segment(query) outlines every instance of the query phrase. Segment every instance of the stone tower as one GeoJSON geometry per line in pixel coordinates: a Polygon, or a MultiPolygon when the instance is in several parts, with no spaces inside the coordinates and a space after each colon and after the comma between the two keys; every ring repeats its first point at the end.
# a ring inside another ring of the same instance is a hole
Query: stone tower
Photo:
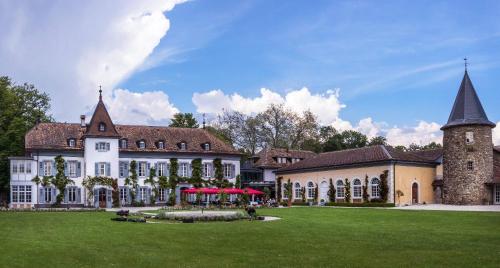
{"type": "Polygon", "coordinates": [[[444,149],[443,158],[443,202],[446,204],[483,204],[491,202],[492,198],[492,190],[488,188],[493,179],[493,154],[492,129],[496,125],[489,121],[479,99],[466,70],[462,81],[449,118],[447,124],[440,128],[444,131],[443,144],[444,149]]]}

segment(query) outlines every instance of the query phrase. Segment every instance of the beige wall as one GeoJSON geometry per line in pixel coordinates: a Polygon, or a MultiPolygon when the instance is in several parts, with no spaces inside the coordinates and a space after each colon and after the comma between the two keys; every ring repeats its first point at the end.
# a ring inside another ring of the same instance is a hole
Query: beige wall
{"type": "Polygon", "coordinates": [[[396,193],[398,190],[402,191],[404,195],[399,198],[396,195],[396,205],[412,205],[412,185],[415,181],[418,185],[418,192],[419,198],[418,203],[434,203],[434,193],[432,183],[439,169],[432,167],[423,167],[409,166],[397,164],[395,166],[395,189],[396,193]]]}
{"type": "MultiPolygon", "coordinates": [[[[386,170],[390,171],[388,180],[389,188],[389,193],[388,202],[393,202],[393,178],[392,174],[393,170],[392,165],[381,165],[379,166],[354,168],[336,169],[321,171],[304,172],[291,174],[278,174],[277,177],[283,177],[282,183],[286,183],[289,178],[294,186],[296,182],[300,183],[301,187],[307,187],[307,183],[311,181],[315,184],[321,185],[321,182],[325,181],[329,184],[329,180],[332,179],[334,184],[340,179],[344,182],[347,177],[351,184],[351,199],[353,196],[353,185],[352,181],[357,178],[361,180],[362,185],[365,185],[365,176],[368,175],[369,183],[368,193],[371,197],[370,180],[373,178],[380,178],[380,175],[386,170]]],[[[319,192],[319,200],[325,196],[324,191],[322,196],[321,186],[319,192]]],[[[328,201],[327,194],[325,200],[328,201]]],[[[306,191],[306,198],[307,196],[307,189],[306,191]]]]}

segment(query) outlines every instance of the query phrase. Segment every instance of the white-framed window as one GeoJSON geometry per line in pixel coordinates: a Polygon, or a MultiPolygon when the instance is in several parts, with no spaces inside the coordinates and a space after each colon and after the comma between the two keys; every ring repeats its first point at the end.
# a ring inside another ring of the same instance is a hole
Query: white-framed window
{"type": "Polygon", "coordinates": [[[160,176],[165,176],[165,167],[166,167],[165,163],[157,163],[157,175],[160,176]]]}
{"type": "Polygon", "coordinates": [[[72,203],[76,202],[76,194],[77,188],[75,187],[69,187],[67,190],[68,198],[68,202],[72,203]]]}
{"type": "Polygon", "coordinates": [[[121,161],[120,163],[119,161],[119,177],[122,178],[126,177],[128,173],[128,163],[126,162],[121,161]]]}
{"type": "Polygon", "coordinates": [[[96,150],[99,152],[105,152],[110,150],[110,143],[104,142],[100,142],[96,143],[96,150]]]}
{"type": "Polygon", "coordinates": [[[32,162],[28,161],[26,164],[26,172],[27,174],[31,174],[31,166],[32,162]]]}
{"type": "Polygon", "coordinates": [[[474,143],[474,133],[472,132],[466,132],[466,144],[468,144],[469,145],[474,143]]]}
{"type": "Polygon", "coordinates": [[[69,177],[77,177],[77,162],[73,161],[69,161],[68,164],[68,173],[69,177]]]}
{"type": "Polygon", "coordinates": [[[336,183],[337,188],[336,193],[337,198],[341,199],[345,198],[345,189],[344,182],[342,180],[338,180],[336,183]]]}
{"type": "Polygon", "coordinates": [[[380,180],[377,178],[372,178],[371,183],[371,198],[380,198],[380,180]]]}
{"type": "Polygon", "coordinates": [[[205,151],[209,151],[210,149],[210,143],[205,143],[204,145],[204,149],[205,151]]]}
{"type": "Polygon", "coordinates": [[[144,140],[140,140],[138,144],[140,149],[145,149],[146,147],[145,141],[144,140]]]}
{"type": "Polygon", "coordinates": [[[354,179],[353,182],[353,198],[361,198],[362,196],[362,188],[361,181],[358,179],[354,179]]]}
{"type": "Polygon", "coordinates": [[[315,190],[314,183],[310,181],[310,182],[307,183],[307,191],[308,199],[314,199],[314,192],[315,190]]]}
{"type": "Polygon", "coordinates": [[[20,161],[22,162],[19,162],[19,173],[24,173],[25,169],[25,167],[24,162],[20,161]]]}
{"type": "Polygon", "coordinates": [[[104,132],[106,130],[106,126],[105,123],[101,122],[100,124],[99,122],[98,129],[100,132],[104,132]]]}
{"type": "Polygon", "coordinates": [[[165,149],[165,145],[164,141],[158,141],[158,149],[165,149]]]}
{"type": "Polygon", "coordinates": [[[97,164],[98,170],[98,176],[106,176],[106,163],[102,162],[101,162],[97,164]]]}
{"type": "Polygon", "coordinates": [[[121,139],[120,142],[120,148],[124,149],[128,147],[128,143],[126,139],[121,139]]]}
{"type": "Polygon", "coordinates": [[[181,163],[180,166],[180,176],[183,177],[187,177],[188,175],[188,163],[181,163]]]}
{"type": "Polygon", "coordinates": [[[230,178],[234,175],[232,175],[233,165],[231,164],[224,164],[223,167],[224,177],[226,178],[230,178]]]}
{"type": "Polygon", "coordinates": [[[120,192],[119,193],[120,196],[119,197],[122,204],[127,203],[127,188],[122,187],[122,188],[119,189],[120,192]]]}
{"type": "Polygon", "coordinates": [[[180,149],[182,150],[186,150],[187,148],[187,146],[186,142],[181,142],[180,145],[180,149]]]}
{"type": "Polygon", "coordinates": [[[69,147],[75,147],[76,145],[76,140],[74,139],[69,139],[68,143],[69,147]]]}
{"type": "Polygon", "coordinates": [[[31,189],[32,191],[31,185],[13,185],[12,188],[12,202],[15,203],[31,203],[32,199],[32,194],[31,189]]]}
{"type": "Polygon", "coordinates": [[[18,172],[18,166],[17,162],[12,162],[12,173],[15,174],[18,172]]]}
{"type": "Polygon", "coordinates": [[[287,183],[283,183],[282,188],[283,195],[283,199],[288,199],[287,190],[286,191],[287,183]]]}
{"type": "Polygon", "coordinates": [[[211,178],[211,167],[210,163],[203,163],[203,177],[207,178],[211,178]]]}
{"type": "Polygon", "coordinates": [[[160,202],[162,202],[166,201],[166,190],[163,188],[159,188],[158,191],[159,196],[158,197],[160,202]]]}
{"type": "Polygon", "coordinates": [[[146,202],[147,194],[147,188],[145,187],[141,187],[140,190],[140,195],[141,199],[139,199],[143,202],[146,202]]]}
{"type": "Polygon", "coordinates": [[[51,203],[52,201],[52,188],[46,187],[44,189],[44,199],[45,203],[51,203]]]}
{"type": "Polygon", "coordinates": [[[296,182],[294,185],[294,189],[295,199],[301,199],[301,186],[299,182],[296,182]]]}
{"type": "Polygon", "coordinates": [[[145,177],[146,175],[147,163],[145,162],[139,162],[138,169],[138,176],[141,177],[145,177]]]}
{"type": "Polygon", "coordinates": [[[474,171],[474,162],[472,161],[467,161],[467,171],[474,171]]]}
{"type": "Polygon", "coordinates": [[[44,174],[42,175],[47,176],[52,176],[52,169],[53,167],[52,162],[48,161],[44,161],[43,164],[43,168],[44,174]]]}

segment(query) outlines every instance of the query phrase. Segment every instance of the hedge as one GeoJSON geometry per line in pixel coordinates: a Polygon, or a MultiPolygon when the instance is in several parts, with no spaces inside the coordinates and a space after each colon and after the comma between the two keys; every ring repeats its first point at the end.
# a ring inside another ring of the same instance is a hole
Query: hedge
{"type": "Polygon", "coordinates": [[[380,203],[372,202],[370,203],[326,203],[325,206],[346,207],[395,207],[395,204],[393,203],[380,203]]]}

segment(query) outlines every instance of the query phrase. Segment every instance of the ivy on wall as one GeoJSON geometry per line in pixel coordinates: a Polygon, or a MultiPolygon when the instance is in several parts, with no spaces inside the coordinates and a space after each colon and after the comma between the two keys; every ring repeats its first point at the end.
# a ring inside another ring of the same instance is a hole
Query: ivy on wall
{"type": "Polygon", "coordinates": [[[301,187],[300,191],[301,197],[302,204],[303,203],[307,202],[306,201],[306,190],[305,186],[303,187],[301,187]]]}
{"type": "Polygon", "coordinates": [[[362,187],[362,194],[363,202],[369,202],[368,185],[368,175],[366,175],[365,178],[365,182],[363,186],[362,187]]]}
{"type": "Polygon", "coordinates": [[[348,179],[346,177],[345,182],[345,202],[350,203],[351,201],[351,185],[348,179]]]}
{"type": "Polygon", "coordinates": [[[178,170],[178,162],[177,158],[171,158],[170,161],[169,179],[168,184],[170,186],[169,205],[173,206],[175,205],[176,197],[175,191],[177,186],[178,180],[178,174],[177,176],[178,170]]]}
{"type": "Polygon", "coordinates": [[[277,178],[276,193],[276,198],[278,203],[281,203],[282,199],[282,184],[283,176],[282,178],[281,176],[277,178]]]}
{"type": "Polygon", "coordinates": [[[118,207],[119,205],[119,200],[118,183],[117,179],[114,179],[110,177],[93,176],[95,177],[88,176],[87,178],[83,179],[82,184],[82,186],[86,189],[87,195],[87,202],[88,200],[90,206],[92,206],[90,202],[94,199],[94,194],[93,190],[95,186],[95,185],[108,186],[112,188],[112,198],[113,206],[118,207]]]}
{"type": "Polygon", "coordinates": [[[132,202],[135,202],[136,191],[138,186],[137,166],[137,162],[134,160],[132,160],[130,164],[129,171],[130,176],[125,179],[125,185],[127,185],[131,186],[130,189],[130,195],[132,202]]]}
{"type": "Polygon", "coordinates": [[[336,190],[334,186],[333,181],[331,178],[329,181],[329,189],[328,194],[329,198],[329,202],[335,203],[336,199],[336,190]]]}
{"type": "Polygon", "coordinates": [[[143,181],[145,182],[143,183],[147,183],[151,185],[152,193],[150,197],[150,204],[154,205],[156,202],[156,198],[159,194],[158,183],[155,179],[156,175],[156,171],[155,168],[150,168],[149,177],[143,181]]]}
{"type": "Polygon", "coordinates": [[[197,159],[193,159],[191,163],[192,169],[191,184],[196,188],[200,188],[203,186],[202,173],[202,159],[200,158],[195,158],[197,159]]]}

